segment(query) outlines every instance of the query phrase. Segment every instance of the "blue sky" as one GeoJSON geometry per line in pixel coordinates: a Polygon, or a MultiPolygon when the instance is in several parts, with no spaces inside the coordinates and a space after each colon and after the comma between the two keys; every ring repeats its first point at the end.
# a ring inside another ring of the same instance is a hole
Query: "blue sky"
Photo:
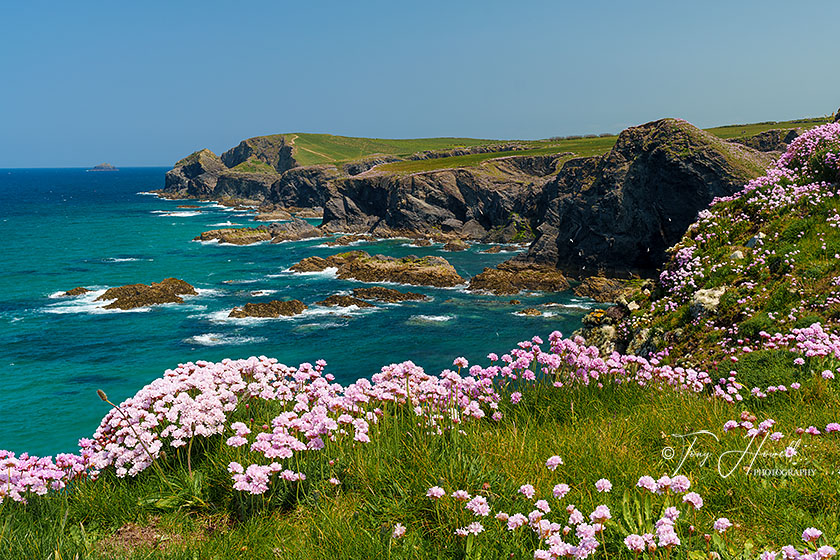
{"type": "Polygon", "coordinates": [[[391,137],[463,136],[505,139],[528,139],[580,133],[617,132],[626,127],[670,115],[704,126],[826,115],[840,107],[839,35],[840,1],[580,2],[543,1],[283,2],[146,1],[140,2],[6,2],[0,10],[0,167],[88,166],[105,161],[120,165],[167,165],[202,146],[220,153],[246,137],[277,132],[324,132],[352,136],[391,137]]]}

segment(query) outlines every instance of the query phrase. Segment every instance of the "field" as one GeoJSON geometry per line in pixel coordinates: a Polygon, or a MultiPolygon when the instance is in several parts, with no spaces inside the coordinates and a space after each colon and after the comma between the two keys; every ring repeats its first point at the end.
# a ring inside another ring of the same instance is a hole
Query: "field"
{"type": "MultiPolygon", "coordinates": [[[[462,167],[473,167],[495,157],[537,155],[573,152],[577,158],[603,154],[614,145],[618,136],[579,137],[538,140],[497,140],[462,138],[394,139],[355,138],[322,134],[307,134],[299,133],[284,135],[293,142],[295,158],[303,165],[344,163],[378,154],[405,157],[417,152],[483,145],[495,145],[513,142],[526,146],[530,149],[388,163],[380,165],[376,169],[386,172],[404,174],[462,167]]],[[[827,119],[817,118],[790,121],[740,125],[730,125],[706,129],[720,138],[727,139],[750,136],[772,129],[806,128],[825,123],[827,119]]]]}

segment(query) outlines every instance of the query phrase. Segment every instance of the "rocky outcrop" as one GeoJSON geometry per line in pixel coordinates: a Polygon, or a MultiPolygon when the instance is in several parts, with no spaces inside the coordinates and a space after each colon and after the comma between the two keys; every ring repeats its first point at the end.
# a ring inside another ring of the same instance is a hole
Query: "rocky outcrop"
{"type": "Polygon", "coordinates": [[[394,289],[378,286],[371,286],[373,287],[357,288],[353,290],[353,296],[360,299],[375,300],[387,303],[395,303],[407,301],[421,301],[427,299],[425,295],[413,292],[402,292],[394,289]]]}
{"type": "Polygon", "coordinates": [[[239,145],[223,153],[220,159],[230,169],[250,160],[259,161],[269,166],[278,173],[284,172],[298,165],[292,154],[292,145],[287,142],[284,135],[270,135],[250,138],[242,141],[239,145]]]}
{"type": "Polygon", "coordinates": [[[284,241],[293,241],[324,236],[322,230],[314,226],[305,220],[295,217],[292,221],[273,224],[268,228],[271,235],[272,243],[278,243],[284,241]]]}
{"type": "Polygon", "coordinates": [[[261,209],[253,218],[254,221],[287,221],[292,219],[292,215],[287,209],[277,209],[263,210],[261,209]]]}
{"type": "Polygon", "coordinates": [[[578,285],[574,289],[574,293],[579,296],[587,297],[601,303],[610,302],[615,302],[622,298],[628,298],[639,289],[625,280],[600,276],[592,276],[586,278],[578,285]]]}
{"type": "Polygon", "coordinates": [[[359,298],[345,295],[331,295],[324,300],[317,302],[317,305],[332,307],[336,306],[341,307],[346,307],[355,306],[361,308],[367,308],[374,307],[373,305],[359,298]]]}
{"type": "Polygon", "coordinates": [[[294,218],[290,221],[272,224],[268,226],[262,225],[255,227],[217,229],[201,233],[193,241],[208,241],[217,240],[222,243],[227,243],[237,245],[247,245],[267,241],[275,243],[320,237],[324,234],[320,229],[299,218],[294,218]]]}
{"type": "Polygon", "coordinates": [[[397,258],[380,255],[372,256],[362,251],[353,251],[324,258],[318,257],[308,257],[289,268],[295,272],[311,272],[322,271],[328,268],[337,268],[337,277],[341,279],[353,279],[365,282],[394,282],[406,284],[442,287],[449,287],[462,284],[464,280],[444,258],[432,256],[418,257],[411,255],[401,258],[397,258]]]}
{"type": "Polygon", "coordinates": [[[358,175],[367,171],[380,164],[403,161],[403,159],[395,156],[381,155],[375,155],[356,161],[347,163],[342,166],[343,171],[350,176],[358,175]]]}
{"type": "Polygon", "coordinates": [[[452,252],[457,252],[464,251],[469,249],[469,245],[465,242],[459,239],[453,239],[446,243],[442,248],[442,250],[452,252]]]}
{"type": "Polygon", "coordinates": [[[77,296],[82,295],[89,292],[90,290],[84,287],[77,287],[67,291],[62,295],[67,296],[77,296]]]}
{"type": "Polygon", "coordinates": [[[331,241],[325,243],[325,245],[330,247],[337,246],[347,246],[353,243],[359,242],[370,241],[374,241],[375,239],[368,235],[364,234],[350,234],[341,236],[331,241]]]}
{"type": "Polygon", "coordinates": [[[667,248],[677,242],[700,210],[708,206],[713,198],[733,194],[748,180],[762,173],[772,160],[771,156],[741,145],[724,141],[681,120],[665,119],[622,131],[612,151],[602,156],[567,161],[555,179],[548,183],[543,194],[545,202],[544,210],[538,219],[537,237],[521,260],[558,267],[575,275],[585,276],[601,269],[612,275],[635,271],[648,275],[665,261],[667,248]]]}
{"type": "Polygon", "coordinates": [[[516,315],[525,316],[541,316],[542,312],[538,309],[534,308],[526,308],[519,311],[515,312],[516,315]]]}
{"type": "Polygon", "coordinates": [[[481,252],[481,253],[490,254],[496,254],[501,252],[501,246],[497,245],[495,245],[491,247],[482,251],[481,252]]]}
{"type": "Polygon", "coordinates": [[[196,241],[211,241],[216,240],[222,243],[226,243],[236,245],[247,245],[260,242],[268,241],[272,239],[272,235],[268,227],[264,226],[260,226],[256,228],[232,228],[211,230],[202,233],[193,240],[196,241]]]}
{"type": "Polygon", "coordinates": [[[268,173],[251,173],[228,170],[219,175],[216,184],[211,194],[215,198],[226,197],[243,198],[254,201],[270,200],[272,187],[277,179],[276,175],[268,173]]]}
{"type": "Polygon", "coordinates": [[[755,135],[743,138],[734,138],[729,141],[738,143],[763,152],[768,152],[775,151],[782,152],[786,150],[788,145],[801,134],[801,129],[789,129],[785,130],[779,129],[774,129],[759,133],[755,135]]]}
{"type": "Polygon", "coordinates": [[[219,177],[226,169],[221,159],[207,148],[193,153],[175,164],[174,168],[166,173],[164,191],[169,193],[195,197],[207,197],[212,195],[219,177]]]}
{"type": "Polygon", "coordinates": [[[241,307],[236,307],[229,313],[228,317],[233,318],[244,318],[248,317],[267,318],[276,318],[282,316],[292,316],[300,314],[308,307],[299,300],[294,299],[289,301],[274,300],[267,302],[254,303],[250,302],[241,307]]]}
{"type": "Polygon", "coordinates": [[[554,292],[568,290],[570,286],[569,282],[561,272],[553,267],[544,265],[507,261],[500,264],[495,268],[485,268],[483,272],[474,277],[470,280],[468,290],[473,291],[487,291],[499,295],[509,295],[516,294],[523,290],[528,290],[554,292]]]}
{"type": "Polygon", "coordinates": [[[133,284],[109,289],[95,300],[100,301],[116,300],[104,306],[107,309],[130,309],[152,305],[168,303],[183,303],[182,295],[196,295],[197,293],[194,287],[184,281],[174,278],[167,278],[160,282],[149,285],[141,284],[133,284]]]}

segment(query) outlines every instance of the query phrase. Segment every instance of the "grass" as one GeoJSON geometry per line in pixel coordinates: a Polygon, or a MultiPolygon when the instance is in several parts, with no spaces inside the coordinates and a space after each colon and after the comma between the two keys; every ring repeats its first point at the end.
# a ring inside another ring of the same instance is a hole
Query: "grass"
{"type": "Polygon", "coordinates": [[[831,118],[826,117],[818,118],[806,118],[780,122],[772,121],[761,123],[728,125],[704,129],[709,132],[723,139],[729,139],[752,136],[759,133],[769,130],[778,129],[809,128],[830,122],[831,118]]]}
{"type": "MultiPolygon", "coordinates": [[[[486,497],[494,511],[530,513],[534,504],[516,492],[521,484],[532,484],[556,511],[550,517],[563,523],[565,504],[575,504],[586,516],[598,504],[608,504],[615,519],[607,525],[607,552],[612,559],[632,557],[620,542],[624,493],[645,498],[634,486],[639,477],[673,472],[686,449],[685,442],[668,434],[685,434],[700,430],[712,430],[722,441],[700,441],[696,449],[715,456],[745,446],[742,435],[722,435],[721,426],[746,408],[687,394],[653,391],[634,386],[583,387],[557,391],[544,382],[525,392],[520,404],[502,403],[505,420],[466,422],[462,432],[430,437],[418,429],[415,414],[406,406],[390,408],[368,444],[337,443],[323,452],[306,454],[294,467],[308,474],[306,482],[279,488],[271,498],[243,496],[231,489],[225,466],[238,455],[217,436],[198,445],[192,480],[179,453],[173,452],[164,466],[165,477],[182,492],[166,504],[159,497],[173,494],[153,468],[132,479],[119,479],[109,470],[97,482],[79,482],[70,491],[31,499],[28,505],[6,502],[0,506],[0,554],[4,559],[63,558],[189,559],[194,558],[479,558],[529,558],[541,542],[530,530],[511,533],[491,516],[479,519],[487,530],[472,540],[455,537],[454,530],[477,519],[449,497],[435,503],[424,495],[433,485],[486,497]],[[129,524],[152,529],[160,536],[128,546],[120,539],[129,524]],[[561,503],[550,497],[553,484],[566,481],[573,489],[561,503]],[[597,494],[594,482],[607,477],[615,487],[610,494],[597,494]],[[560,454],[565,464],[552,473],[544,467],[546,458],[560,454]],[[401,541],[389,538],[396,522],[408,527],[401,541]],[[666,446],[678,450],[673,459],[662,458],[666,446]],[[334,474],[342,484],[333,488],[326,479],[334,474]]],[[[711,532],[711,521],[723,515],[738,524],[719,549],[727,560],[754,546],[758,550],[797,542],[804,526],[820,527],[832,539],[840,535],[831,497],[840,492],[836,469],[840,456],[837,439],[806,436],[799,450],[799,467],[813,469],[813,475],[796,477],[761,477],[738,470],[725,479],[711,462],[701,466],[701,456],[688,459],[679,472],[688,475],[706,503],[699,513],[684,512],[702,532],[711,532]]],[[[827,424],[840,418],[840,399],[835,388],[810,378],[800,396],[786,395],[752,409],[760,418],[773,417],[787,434],[798,426],[827,424]]],[[[278,411],[273,406],[251,409],[256,424],[268,420],[278,411]]],[[[754,468],[779,466],[776,458],[759,458],[754,468]]],[[[654,498],[654,510],[664,505],[664,499],[654,498]]],[[[599,548],[596,557],[607,557],[599,548]]]]}

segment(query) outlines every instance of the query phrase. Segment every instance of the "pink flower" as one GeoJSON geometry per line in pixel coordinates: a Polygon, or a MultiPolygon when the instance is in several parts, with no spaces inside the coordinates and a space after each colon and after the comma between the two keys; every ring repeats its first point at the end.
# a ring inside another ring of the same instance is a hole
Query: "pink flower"
{"type": "Polygon", "coordinates": [[[646,544],[643,538],[639,535],[635,534],[632,534],[627,536],[624,540],[626,547],[632,552],[636,553],[640,553],[645,552],[646,544]]]}
{"type": "Polygon", "coordinates": [[[562,460],[559,456],[555,455],[546,460],[546,467],[551,471],[555,471],[558,466],[563,464],[562,460]]]}
{"type": "Polygon", "coordinates": [[[806,542],[814,542],[820,538],[823,533],[819,530],[813,527],[809,527],[804,530],[802,536],[802,540],[806,542]]]}
{"type": "Polygon", "coordinates": [[[489,506],[485,497],[481,496],[476,496],[466,504],[465,508],[468,510],[473,512],[475,516],[485,516],[489,515],[490,511],[489,506]]]}
{"type": "Polygon", "coordinates": [[[603,478],[596,481],[595,486],[596,490],[600,492],[610,492],[612,488],[612,483],[607,479],[603,478]]]}
{"type": "Polygon", "coordinates": [[[695,492],[691,492],[684,495],[683,498],[683,503],[689,503],[697,510],[701,509],[703,505],[703,500],[701,496],[695,492]]]}
{"type": "Polygon", "coordinates": [[[455,499],[459,501],[467,501],[471,498],[470,494],[463,490],[457,490],[453,492],[451,496],[455,499]]]}
{"type": "Polygon", "coordinates": [[[553,489],[553,494],[557,499],[561,499],[570,491],[570,487],[564,483],[560,483],[555,485],[553,489]]]}
{"type": "Polygon", "coordinates": [[[545,500],[539,500],[535,503],[535,507],[545,513],[549,513],[551,511],[548,502],[545,500]]]}
{"type": "Polygon", "coordinates": [[[528,520],[522,513],[517,513],[511,516],[510,516],[507,522],[507,527],[510,532],[526,524],[528,520]]]}
{"type": "Polygon", "coordinates": [[[519,487],[519,492],[525,496],[529,499],[532,499],[535,494],[535,490],[533,486],[529,484],[526,484],[519,487]]]}
{"type": "Polygon", "coordinates": [[[790,458],[791,458],[797,454],[797,450],[793,447],[787,446],[784,452],[785,457],[790,458]]]}
{"type": "Polygon", "coordinates": [[[611,513],[609,509],[606,505],[598,505],[595,509],[590,515],[590,520],[593,522],[603,523],[607,520],[611,519],[611,513]]]}
{"type": "Polygon", "coordinates": [[[515,392],[510,395],[510,399],[511,403],[516,404],[520,402],[522,396],[520,392],[515,392]]]}
{"type": "Polygon", "coordinates": [[[442,498],[445,494],[444,489],[438,486],[433,486],[427,490],[426,496],[433,499],[437,499],[442,498]]]}
{"type": "Polygon", "coordinates": [[[724,533],[724,532],[733,525],[727,518],[719,518],[713,523],[713,528],[720,533],[724,533]]]}
{"type": "Polygon", "coordinates": [[[650,476],[645,475],[640,478],[637,483],[638,487],[646,489],[652,492],[655,492],[657,488],[657,484],[655,480],[650,476]]]}
{"type": "Polygon", "coordinates": [[[402,524],[398,523],[397,523],[394,528],[392,534],[392,539],[398,539],[404,536],[406,529],[402,524]]]}
{"type": "Polygon", "coordinates": [[[453,365],[456,366],[460,368],[464,368],[468,367],[468,362],[466,358],[462,357],[459,357],[454,360],[453,365]]]}
{"type": "Polygon", "coordinates": [[[689,479],[683,475],[676,475],[671,481],[671,490],[677,493],[682,493],[689,489],[691,484],[689,479]]]}

